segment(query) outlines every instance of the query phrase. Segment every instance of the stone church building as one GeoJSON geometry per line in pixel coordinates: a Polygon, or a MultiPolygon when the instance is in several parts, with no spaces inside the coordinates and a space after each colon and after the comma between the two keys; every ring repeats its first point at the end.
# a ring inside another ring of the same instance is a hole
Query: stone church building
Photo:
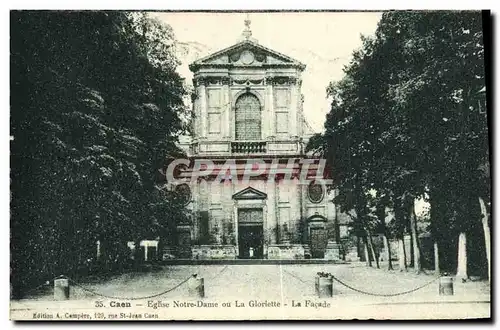
{"type": "MultiPolygon", "coordinates": [[[[307,66],[286,55],[260,45],[251,35],[250,22],[247,18],[241,40],[233,45],[196,61],[188,66],[194,75],[193,82],[194,88],[192,134],[188,142],[182,145],[191,160],[208,159],[220,170],[228,160],[235,163],[237,175],[232,172],[222,181],[217,180],[216,175],[207,175],[204,179],[181,184],[176,188],[182,189],[189,194],[187,204],[193,213],[192,223],[177,225],[178,241],[176,245],[178,257],[198,259],[228,259],[245,258],[290,259],[318,258],[332,260],[340,258],[339,247],[339,234],[345,229],[332,200],[333,196],[321,182],[300,180],[300,173],[304,171],[304,160],[316,161],[304,152],[308,139],[313,133],[305,121],[303,110],[304,97],[301,93],[301,75],[307,66]],[[246,182],[237,179],[244,174],[245,164],[251,158],[265,164],[266,171],[246,182]],[[283,172],[269,180],[269,170],[274,161],[283,172]]],[[[319,168],[316,163],[309,166],[309,170],[319,168]]]]}

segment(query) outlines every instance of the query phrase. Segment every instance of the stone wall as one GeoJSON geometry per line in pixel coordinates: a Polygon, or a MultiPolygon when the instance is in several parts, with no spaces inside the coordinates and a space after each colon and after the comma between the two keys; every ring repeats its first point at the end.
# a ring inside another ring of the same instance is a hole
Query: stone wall
{"type": "Polygon", "coordinates": [[[176,248],[171,246],[164,246],[162,252],[162,260],[165,260],[176,259],[176,248]]]}
{"type": "Polygon", "coordinates": [[[304,247],[299,244],[280,244],[276,245],[270,245],[267,250],[267,259],[283,259],[287,260],[298,259],[304,259],[304,247]]]}
{"type": "Polygon", "coordinates": [[[192,253],[192,259],[202,260],[211,259],[236,259],[237,253],[236,247],[233,245],[197,245],[191,247],[192,253]]]}
{"type": "Polygon", "coordinates": [[[336,261],[341,260],[340,247],[341,249],[340,244],[334,241],[328,241],[328,243],[326,249],[324,258],[325,260],[329,260],[336,261]]]}

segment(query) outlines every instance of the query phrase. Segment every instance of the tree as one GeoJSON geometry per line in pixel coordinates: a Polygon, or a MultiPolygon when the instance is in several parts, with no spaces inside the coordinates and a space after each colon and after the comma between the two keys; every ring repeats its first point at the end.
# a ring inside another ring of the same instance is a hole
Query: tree
{"type": "Polygon", "coordinates": [[[476,93],[484,88],[484,48],[482,40],[481,14],[477,12],[427,12],[388,12],[383,14],[373,38],[363,38],[363,46],[354,52],[351,62],[344,69],[345,76],[339,82],[332,82],[326,90],[332,101],[332,106],[325,123],[325,132],[312,139],[308,147],[325,157],[335,171],[334,186],[347,194],[354,194],[351,199],[337,200],[346,209],[364,210],[367,200],[364,196],[372,189],[390,199],[395,214],[394,225],[400,248],[400,270],[406,267],[403,239],[406,232],[412,232],[413,258],[417,273],[420,268],[418,234],[413,207],[415,199],[424,198],[431,204],[431,230],[439,245],[441,269],[457,268],[456,242],[460,236],[460,251],[467,252],[464,244],[467,233],[474,233],[481,214],[477,201],[479,196],[488,196],[489,180],[485,180],[480,168],[488,163],[487,124],[484,112],[484,93],[476,93]]]}
{"type": "Polygon", "coordinates": [[[183,154],[176,146],[177,136],[185,129],[182,117],[186,109],[183,102],[186,93],[183,80],[175,71],[177,64],[173,51],[175,41],[171,29],[143,14],[119,12],[11,12],[11,77],[12,107],[11,130],[15,140],[11,142],[12,219],[11,224],[12,281],[17,295],[38,282],[60,274],[77,275],[77,270],[96,257],[96,242],[100,241],[102,260],[116,261],[126,241],[155,237],[185,210],[172,195],[156,195],[157,186],[164,183],[157,171],[166,166],[166,158],[183,154]]]}

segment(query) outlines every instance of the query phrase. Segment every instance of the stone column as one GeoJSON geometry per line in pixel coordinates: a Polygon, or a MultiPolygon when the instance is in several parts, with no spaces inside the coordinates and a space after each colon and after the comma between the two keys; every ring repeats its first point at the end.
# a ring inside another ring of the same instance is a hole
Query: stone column
{"type": "Polygon", "coordinates": [[[282,239],[281,234],[281,223],[279,213],[278,205],[278,201],[279,195],[278,196],[279,190],[279,181],[275,179],[274,182],[274,199],[275,219],[276,219],[275,224],[275,235],[272,236],[275,236],[276,243],[280,243],[281,239],[282,239]]]}
{"type": "Polygon", "coordinates": [[[267,130],[268,131],[264,130],[264,139],[268,139],[270,137],[274,137],[276,133],[275,132],[275,119],[274,106],[273,83],[271,78],[265,78],[266,90],[266,98],[267,108],[265,113],[267,116],[267,120],[265,120],[267,126],[267,130]]]}
{"type": "Polygon", "coordinates": [[[277,223],[277,214],[275,196],[275,182],[270,180],[267,184],[267,189],[266,193],[268,194],[268,202],[267,200],[268,206],[268,221],[266,227],[265,226],[268,237],[267,238],[271,245],[277,243],[276,239],[276,235],[275,231],[277,223]]]}
{"type": "Polygon", "coordinates": [[[232,204],[232,214],[233,228],[235,239],[235,243],[236,255],[239,255],[239,239],[238,216],[237,201],[232,199],[232,197],[235,193],[236,187],[235,188],[235,183],[237,180],[237,178],[233,178],[233,180],[231,180],[230,187],[230,192],[232,204]]]}
{"type": "Polygon", "coordinates": [[[230,112],[232,107],[232,102],[230,93],[229,84],[230,82],[228,78],[222,80],[223,83],[222,92],[223,95],[222,102],[223,119],[222,120],[224,124],[222,134],[224,139],[230,140],[232,135],[231,128],[230,112]]]}
{"type": "Polygon", "coordinates": [[[235,240],[236,252],[238,256],[239,254],[239,239],[238,216],[238,210],[237,203],[238,202],[234,201],[235,203],[233,207],[233,212],[234,226],[235,240]]]}
{"type": "Polygon", "coordinates": [[[290,137],[298,138],[297,123],[297,117],[298,103],[300,99],[299,92],[298,84],[298,80],[292,79],[291,78],[290,87],[290,97],[291,95],[290,104],[289,116],[290,122],[290,134],[289,132],[290,137]]]}
{"type": "Polygon", "coordinates": [[[199,241],[200,237],[199,226],[199,213],[200,211],[199,202],[200,191],[198,182],[196,180],[193,185],[192,187],[193,191],[193,209],[194,213],[193,226],[194,237],[195,241],[199,241]]]}
{"type": "Polygon", "coordinates": [[[299,188],[301,192],[301,203],[300,201],[301,207],[301,213],[304,221],[303,236],[303,242],[304,244],[308,244],[309,224],[308,226],[307,219],[307,212],[306,205],[308,196],[307,195],[307,186],[305,182],[303,183],[299,183],[299,188]]]}
{"type": "Polygon", "coordinates": [[[302,223],[301,208],[301,204],[300,200],[301,196],[300,189],[300,183],[298,178],[294,178],[292,182],[291,188],[293,193],[291,201],[291,208],[292,206],[291,215],[291,219],[293,228],[290,229],[294,240],[297,239],[299,244],[301,243],[302,237],[302,233],[298,232],[301,227],[302,229],[301,221],[302,223]]]}
{"type": "MultiPolygon", "coordinates": [[[[268,213],[267,200],[264,200],[262,205],[263,207],[263,229],[267,228],[268,222],[268,213]]],[[[262,250],[263,257],[267,255],[267,250],[268,246],[267,241],[265,236],[263,238],[263,252],[262,250]]],[[[266,231],[264,229],[264,236],[266,233],[266,231]]]]}
{"type": "Polygon", "coordinates": [[[198,90],[199,88],[200,108],[200,126],[201,124],[200,131],[200,136],[202,139],[206,139],[207,135],[208,126],[207,119],[208,114],[207,113],[207,105],[206,86],[206,82],[202,80],[200,80],[198,90]]]}

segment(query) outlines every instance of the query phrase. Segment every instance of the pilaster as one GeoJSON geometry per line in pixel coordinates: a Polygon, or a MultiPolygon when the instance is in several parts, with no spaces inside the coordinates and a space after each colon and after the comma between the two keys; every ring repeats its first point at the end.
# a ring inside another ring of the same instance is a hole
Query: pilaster
{"type": "Polygon", "coordinates": [[[298,107],[298,103],[300,99],[299,94],[298,82],[294,81],[290,86],[290,97],[291,95],[290,104],[290,131],[289,135],[293,138],[298,138],[297,123],[298,107]]]}
{"type": "Polygon", "coordinates": [[[231,139],[231,118],[230,120],[231,104],[232,104],[229,86],[229,78],[224,80],[223,79],[222,93],[223,97],[222,98],[222,105],[223,117],[222,115],[223,121],[223,127],[222,136],[226,139],[231,139]]]}
{"type": "Polygon", "coordinates": [[[207,138],[207,131],[208,127],[207,118],[208,114],[207,113],[207,101],[206,90],[206,86],[205,82],[202,81],[199,86],[200,108],[200,125],[201,123],[200,132],[200,136],[203,140],[207,138]]]}
{"type": "Polygon", "coordinates": [[[266,86],[267,108],[266,115],[268,119],[263,121],[267,127],[267,130],[264,130],[265,134],[263,139],[267,139],[270,137],[274,137],[276,133],[275,132],[275,117],[274,108],[273,83],[271,79],[267,78],[265,81],[266,86]]]}
{"type": "Polygon", "coordinates": [[[277,244],[276,233],[275,231],[277,227],[277,220],[276,197],[276,185],[274,181],[267,182],[267,188],[266,192],[268,195],[267,205],[269,206],[268,211],[268,215],[266,228],[266,232],[269,237],[265,237],[270,244],[277,244]]]}
{"type": "Polygon", "coordinates": [[[200,191],[198,182],[195,182],[193,186],[192,185],[193,195],[193,212],[194,210],[193,228],[194,239],[199,241],[200,237],[199,226],[200,226],[199,221],[200,221],[199,216],[200,207],[199,206],[199,201],[200,191]]]}
{"type": "Polygon", "coordinates": [[[300,182],[299,185],[299,189],[301,193],[300,203],[301,207],[301,215],[304,222],[304,226],[302,235],[303,235],[302,239],[304,244],[308,244],[309,240],[309,235],[307,219],[307,212],[306,208],[307,198],[307,185],[304,183],[300,182]]]}
{"type": "Polygon", "coordinates": [[[278,184],[279,186],[279,182],[278,180],[274,180],[274,200],[275,220],[275,235],[273,235],[275,240],[272,244],[278,244],[281,240],[281,220],[279,214],[278,201],[279,195],[279,189],[278,184]]]}

